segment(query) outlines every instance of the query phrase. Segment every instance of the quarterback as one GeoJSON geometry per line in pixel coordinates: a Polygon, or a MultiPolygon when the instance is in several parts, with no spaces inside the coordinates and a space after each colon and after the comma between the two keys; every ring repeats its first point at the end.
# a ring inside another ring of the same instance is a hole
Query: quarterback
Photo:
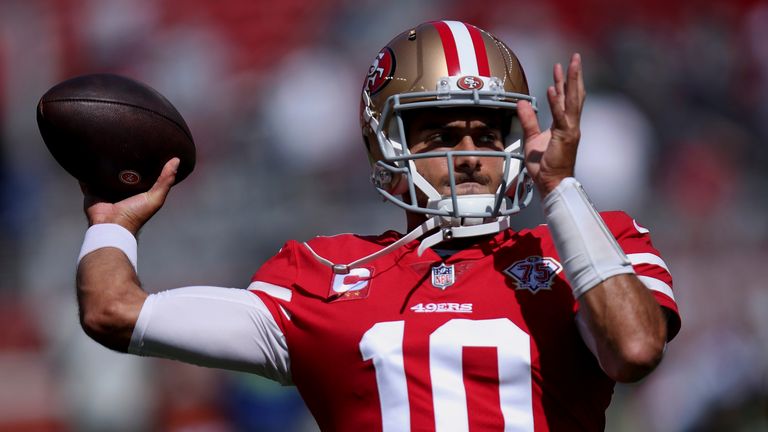
{"type": "Polygon", "coordinates": [[[86,193],[85,208],[90,223],[79,258],[77,287],[82,327],[95,340],[112,349],[137,355],[164,357],[202,365],[256,373],[297,388],[323,431],[601,431],[615,382],[634,382],[648,375],[661,360],[666,344],[681,328],[668,267],[650,241],[649,230],[621,211],[597,213],[574,174],[581,114],[585,96],[580,55],[574,54],[565,68],[556,64],[546,97],[553,120],[551,128],[541,130],[523,70],[512,50],[492,34],[462,21],[438,21],[421,24],[397,36],[376,54],[363,82],[360,116],[363,138],[372,168],[371,180],[379,194],[406,212],[407,234],[390,231],[377,236],[342,235],[287,242],[279,252],[256,270],[247,289],[195,286],[147,294],[136,276],[137,231],[161,208],[173,182],[179,159],[169,161],[151,190],[112,205],[86,193]],[[530,203],[537,190],[547,224],[520,231],[511,229],[510,218],[530,203]]]}

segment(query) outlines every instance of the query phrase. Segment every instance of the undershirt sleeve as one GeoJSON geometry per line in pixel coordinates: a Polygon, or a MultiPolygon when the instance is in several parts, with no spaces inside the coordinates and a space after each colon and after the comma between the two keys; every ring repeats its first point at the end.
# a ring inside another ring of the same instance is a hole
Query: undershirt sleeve
{"type": "Polygon", "coordinates": [[[234,370],[258,374],[286,385],[291,383],[289,357],[285,337],[267,308],[259,297],[244,289],[226,288],[207,286],[192,286],[151,294],[145,301],[133,332],[128,352],[136,355],[168,358],[202,366],[234,370]]]}

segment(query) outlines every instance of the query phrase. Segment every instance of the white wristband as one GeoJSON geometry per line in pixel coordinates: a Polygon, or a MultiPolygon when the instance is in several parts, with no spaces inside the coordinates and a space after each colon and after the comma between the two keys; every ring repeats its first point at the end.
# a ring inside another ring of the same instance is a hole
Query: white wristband
{"type": "Polygon", "coordinates": [[[562,180],[560,184],[546,196],[542,203],[547,222],[556,248],[563,264],[565,272],[571,284],[576,299],[598,284],[610,277],[620,274],[634,273],[631,263],[595,209],[578,181],[574,178],[569,177],[562,180]]]}
{"type": "Polygon", "coordinates": [[[84,256],[100,248],[111,247],[121,250],[127,257],[131,263],[135,271],[137,271],[137,241],[133,234],[125,228],[117,224],[106,223],[93,225],[87,230],[85,236],[77,262],[78,266],[84,256]]]}

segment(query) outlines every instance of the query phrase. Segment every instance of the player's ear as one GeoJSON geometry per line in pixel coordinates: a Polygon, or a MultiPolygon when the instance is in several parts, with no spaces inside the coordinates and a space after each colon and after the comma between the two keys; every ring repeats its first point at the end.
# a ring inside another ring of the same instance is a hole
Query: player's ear
{"type": "Polygon", "coordinates": [[[403,174],[399,174],[394,177],[393,184],[390,194],[391,193],[396,196],[406,195],[408,191],[408,183],[403,174]]]}

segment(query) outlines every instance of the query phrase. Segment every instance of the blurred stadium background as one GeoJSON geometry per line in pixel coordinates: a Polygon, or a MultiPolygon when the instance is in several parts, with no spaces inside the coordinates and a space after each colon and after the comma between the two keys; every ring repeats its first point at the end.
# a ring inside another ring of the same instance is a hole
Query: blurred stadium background
{"type": "MultiPolygon", "coordinates": [[[[168,204],[141,235],[140,273],[148,291],[198,284],[245,287],[253,271],[288,239],[343,232],[375,233],[388,228],[404,229],[401,211],[380,201],[367,181],[368,171],[357,124],[359,89],[372,57],[389,38],[422,20],[460,18],[495,32],[519,54],[535,95],[544,95],[553,62],[565,62],[573,50],[584,54],[588,93],[578,174],[600,209],[624,208],[651,230],[673,273],[684,326],[657,372],[640,384],[618,387],[608,415],[608,431],[768,431],[768,293],[763,272],[768,261],[768,102],[768,2],[755,0],[710,1],[512,0],[437,1],[305,0],[220,0],[0,0],[0,389],[0,431],[309,431],[316,430],[295,391],[249,376],[115,354],[90,341],[78,327],[74,291],[74,264],[85,227],[78,185],[49,156],[36,129],[34,113],[38,98],[52,85],[73,75],[114,71],[148,83],[167,96],[187,119],[199,150],[198,165],[192,176],[172,191],[168,204]]],[[[521,228],[541,222],[541,210],[534,207],[516,219],[521,228]]]]}

